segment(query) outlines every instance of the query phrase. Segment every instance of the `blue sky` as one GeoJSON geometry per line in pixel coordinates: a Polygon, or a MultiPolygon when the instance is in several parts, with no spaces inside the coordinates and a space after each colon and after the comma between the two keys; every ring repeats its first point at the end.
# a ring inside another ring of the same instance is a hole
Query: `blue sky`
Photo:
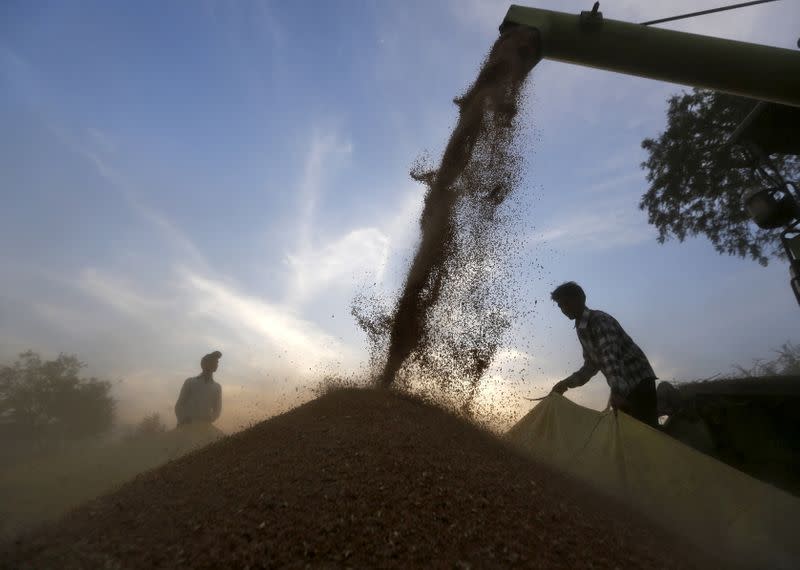
{"type": "MultiPolygon", "coordinates": [[[[224,354],[218,379],[225,385],[228,430],[305,396],[302,387],[329,370],[358,370],[366,360],[366,342],[348,312],[357,291],[396,292],[415,243],[423,189],[408,178],[409,166],[423,151],[438,158],[456,116],[452,98],[469,86],[509,4],[495,1],[383,2],[29,2],[8,0],[0,4],[0,257],[4,269],[0,305],[0,356],[4,361],[29,346],[47,355],[75,352],[90,364],[90,372],[115,380],[124,420],[155,410],[167,416],[183,378],[194,374],[199,356],[218,347],[224,354]]],[[[781,262],[763,268],[751,261],[719,256],[703,238],[659,246],[637,203],[646,186],[639,142],[663,129],[666,99],[678,86],[552,62],[541,62],[528,85],[527,176],[520,190],[527,212],[519,230],[526,243],[524,262],[543,265],[542,273],[525,285],[520,304],[537,310],[517,324],[501,356],[522,394],[538,394],[579,366],[580,351],[571,326],[547,299],[553,284],[573,278],[586,287],[591,305],[613,313],[645,350],[663,379],[706,377],[763,356],[787,340],[797,341],[796,308],[781,262]]],[[[800,4],[780,2],[669,25],[675,29],[794,48],[800,4]]],[[[635,22],[718,5],[712,1],[638,2],[603,2],[605,16],[635,22]]],[[[570,397],[597,408],[605,405],[605,383],[600,376],[570,397]]],[[[571,12],[589,8],[589,2],[539,1],[535,6],[571,12]]],[[[497,372],[485,384],[489,393],[511,380],[497,372]]]]}

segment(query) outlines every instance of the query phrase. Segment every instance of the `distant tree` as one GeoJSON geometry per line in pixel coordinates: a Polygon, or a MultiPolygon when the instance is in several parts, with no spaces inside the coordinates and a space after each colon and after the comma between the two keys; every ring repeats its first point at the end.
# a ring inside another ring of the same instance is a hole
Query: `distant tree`
{"type": "MultiPolygon", "coordinates": [[[[770,257],[782,255],[777,230],[761,230],[750,221],[742,206],[742,195],[746,190],[771,185],[759,168],[758,157],[745,146],[728,144],[729,137],[756,104],[753,100],[707,90],[695,89],[691,92],[673,96],[668,100],[667,129],[656,138],[645,139],[641,144],[650,156],[641,166],[646,170],[650,187],[640,200],[640,208],[647,211],[649,222],[659,230],[658,240],[661,244],[672,237],[682,241],[688,236],[705,235],[719,253],[751,258],[766,266],[770,257]]],[[[786,181],[800,180],[800,159],[795,156],[772,155],[771,159],[786,181]]]]}
{"type": "Polygon", "coordinates": [[[740,365],[734,366],[740,376],[745,377],[788,376],[800,376],[800,343],[785,342],[779,349],[774,350],[775,356],[771,359],[756,359],[750,367],[744,367],[740,365]]]}
{"type": "Polygon", "coordinates": [[[165,432],[167,428],[159,413],[152,413],[141,420],[134,429],[133,437],[143,437],[165,432]]]}
{"type": "Polygon", "coordinates": [[[112,383],[94,378],[82,378],[78,375],[85,365],[76,356],[61,354],[54,360],[45,361],[36,353],[30,350],[20,354],[13,364],[0,366],[0,440],[11,441],[30,441],[42,444],[49,442],[70,440],[101,434],[109,430],[113,423],[115,403],[110,393],[112,383]]]}

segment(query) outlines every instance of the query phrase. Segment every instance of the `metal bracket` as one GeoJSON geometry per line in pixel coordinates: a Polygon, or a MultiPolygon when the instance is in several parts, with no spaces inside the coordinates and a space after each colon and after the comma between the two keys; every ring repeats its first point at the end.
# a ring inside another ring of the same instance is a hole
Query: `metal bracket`
{"type": "MultiPolygon", "coordinates": [[[[790,285],[799,305],[800,303],[800,219],[796,218],[793,224],[787,227],[781,234],[781,242],[790,264],[790,285]]],[[[790,182],[787,186],[791,186],[795,193],[798,194],[798,189],[796,185],[790,182]]]]}
{"type": "Polygon", "coordinates": [[[798,258],[798,249],[800,249],[800,230],[797,223],[794,226],[787,229],[781,234],[781,240],[788,258],[790,266],[790,285],[799,305],[800,303],[800,258],[798,258]]]}
{"type": "Polygon", "coordinates": [[[595,31],[601,29],[603,24],[603,17],[602,12],[598,12],[600,3],[599,1],[594,3],[593,7],[591,11],[582,11],[579,20],[581,29],[587,31],[595,31]]]}

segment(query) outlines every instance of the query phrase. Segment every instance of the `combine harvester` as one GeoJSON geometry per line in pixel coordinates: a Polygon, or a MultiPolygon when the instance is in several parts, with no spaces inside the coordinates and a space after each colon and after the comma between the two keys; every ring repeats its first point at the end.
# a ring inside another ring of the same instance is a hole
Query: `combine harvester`
{"type": "MultiPolygon", "coordinates": [[[[617,497],[655,518],[672,530],[743,563],[746,567],[797,568],[800,564],[800,549],[795,532],[800,523],[800,499],[735,469],[625,415],[608,411],[601,413],[578,406],[562,396],[554,394],[546,398],[507,433],[508,440],[525,453],[579,479],[598,490],[617,497]]],[[[773,152],[800,154],[800,52],[650,27],[644,25],[604,19],[597,2],[592,10],[575,15],[512,5],[499,29],[503,32],[522,25],[535,29],[541,58],[715,90],[754,99],[754,110],[738,128],[729,144],[748,144],[766,159],[773,152]]],[[[757,224],[766,228],[783,228],[782,241],[790,263],[791,285],[800,303],[800,235],[795,186],[789,184],[743,197],[745,206],[757,224]]]]}

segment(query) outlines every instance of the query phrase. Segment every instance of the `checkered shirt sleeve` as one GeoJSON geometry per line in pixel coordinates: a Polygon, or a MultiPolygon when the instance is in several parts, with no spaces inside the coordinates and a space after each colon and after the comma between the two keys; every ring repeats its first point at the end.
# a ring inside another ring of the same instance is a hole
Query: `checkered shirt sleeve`
{"type": "Polygon", "coordinates": [[[592,359],[606,377],[612,392],[625,396],[643,380],[656,377],[645,355],[627,334],[618,322],[611,316],[600,311],[595,311],[590,321],[589,332],[594,349],[592,359]]]}
{"type": "Polygon", "coordinates": [[[587,383],[599,370],[597,365],[587,349],[584,346],[583,353],[584,364],[579,370],[568,377],[567,379],[569,387],[573,388],[581,386],[587,383]]]}

